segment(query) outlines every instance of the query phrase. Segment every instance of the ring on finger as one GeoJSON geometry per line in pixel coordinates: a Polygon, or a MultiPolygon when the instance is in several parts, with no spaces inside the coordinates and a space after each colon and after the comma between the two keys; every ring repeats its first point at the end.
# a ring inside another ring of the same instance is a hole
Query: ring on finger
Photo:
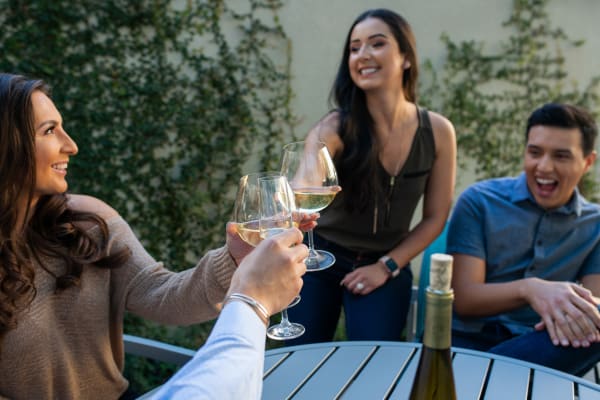
{"type": "Polygon", "coordinates": [[[356,287],[356,289],[360,291],[364,289],[365,285],[361,282],[358,282],[355,287],[356,287]]]}

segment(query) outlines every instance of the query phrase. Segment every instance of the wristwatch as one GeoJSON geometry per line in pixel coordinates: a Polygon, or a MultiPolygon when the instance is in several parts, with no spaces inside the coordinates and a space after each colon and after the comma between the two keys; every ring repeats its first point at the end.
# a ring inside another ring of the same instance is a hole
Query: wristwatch
{"type": "Polygon", "coordinates": [[[378,260],[380,261],[388,268],[391,274],[391,277],[394,278],[399,275],[400,271],[400,269],[396,262],[390,257],[386,255],[384,255],[378,260]]]}

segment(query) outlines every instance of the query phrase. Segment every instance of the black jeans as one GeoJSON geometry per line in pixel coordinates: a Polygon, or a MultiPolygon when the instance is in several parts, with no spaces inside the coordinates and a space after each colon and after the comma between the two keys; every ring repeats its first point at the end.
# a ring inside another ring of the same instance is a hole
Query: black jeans
{"type": "Polygon", "coordinates": [[[304,325],[306,329],[305,335],[285,343],[291,345],[332,341],[342,308],[345,314],[345,326],[348,340],[401,340],[410,302],[412,283],[412,274],[409,264],[405,266],[397,277],[389,280],[382,286],[365,296],[352,294],[339,284],[344,276],[356,268],[376,262],[384,253],[359,254],[343,248],[315,235],[315,248],[332,252],[336,258],[336,263],[327,270],[315,272],[307,272],[304,276],[304,283],[301,293],[301,302],[288,310],[290,320],[304,325]]]}

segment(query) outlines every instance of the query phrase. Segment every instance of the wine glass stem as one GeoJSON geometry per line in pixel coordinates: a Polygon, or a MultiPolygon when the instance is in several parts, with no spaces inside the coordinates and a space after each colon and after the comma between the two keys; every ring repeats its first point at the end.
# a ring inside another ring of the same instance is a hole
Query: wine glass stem
{"type": "Polygon", "coordinates": [[[312,229],[308,231],[309,253],[309,258],[313,258],[317,256],[317,254],[315,250],[314,243],[313,231],[312,229]]]}
{"type": "Polygon", "coordinates": [[[283,328],[289,327],[291,325],[289,321],[288,316],[287,308],[286,308],[281,311],[281,317],[280,326],[283,328]]]}

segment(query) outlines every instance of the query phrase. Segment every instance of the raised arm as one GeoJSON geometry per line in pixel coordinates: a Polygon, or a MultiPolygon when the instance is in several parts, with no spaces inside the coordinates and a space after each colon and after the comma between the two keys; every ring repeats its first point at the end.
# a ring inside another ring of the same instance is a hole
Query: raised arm
{"type": "Polygon", "coordinates": [[[307,247],[301,244],[302,236],[299,230],[293,229],[265,240],[243,260],[233,276],[228,296],[232,301],[227,301],[221,314],[206,344],[200,348],[196,355],[165,384],[153,398],[158,399],[187,399],[196,398],[219,399],[259,399],[261,395],[266,326],[266,321],[261,311],[243,301],[239,301],[239,295],[248,296],[261,304],[268,314],[276,313],[288,305],[298,293],[302,285],[302,276],[306,269],[303,260],[308,254],[307,247]]]}
{"type": "Polygon", "coordinates": [[[339,113],[334,111],[328,114],[319,121],[309,132],[305,140],[308,141],[321,142],[326,145],[330,154],[333,159],[337,156],[339,156],[343,150],[343,143],[338,133],[340,120],[339,122],[339,113]]]}

